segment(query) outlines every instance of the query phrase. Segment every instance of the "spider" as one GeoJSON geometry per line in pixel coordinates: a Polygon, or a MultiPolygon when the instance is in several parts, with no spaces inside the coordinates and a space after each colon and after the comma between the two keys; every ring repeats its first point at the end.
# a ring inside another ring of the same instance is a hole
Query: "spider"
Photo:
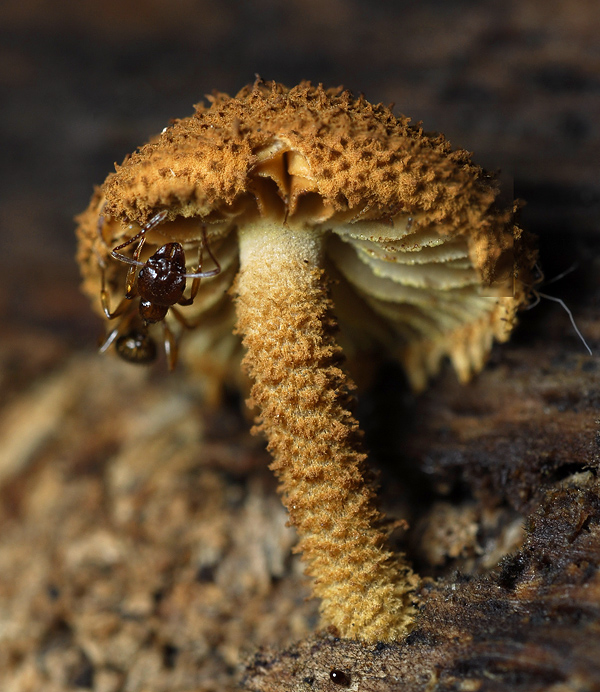
{"type": "Polygon", "coordinates": [[[528,286],[531,294],[536,299],[523,309],[528,310],[534,308],[539,304],[542,298],[546,299],[559,304],[565,311],[568,315],[574,330],[590,355],[593,356],[593,352],[577,325],[572,312],[563,299],[541,292],[534,287],[538,285],[546,286],[557,281],[558,281],[577,269],[578,264],[576,263],[550,280],[545,280],[544,273],[536,262],[534,268],[536,273],[536,277],[531,285],[528,286]]]}
{"type": "MultiPolygon", "coordinates": [[[[101,303],[108,321],[121,316],[118,326],[109,333],[99,349],[102,354],[114,343],[117,352],[125,361],[144,364],[152,362],[156,357],[156,344],[148,332],[148,325],[162,322],[164,333],[164,346],[169,370],[173,370],[177,362],[178,343],[165,318],[169,311],[184,328],[190,329],[194,327],[175,306],[188,306],[193,303],[198,291],[201,279],[212,277],[220,273],[220,265],[208,246],[205,228],[202,226],[202,241],[200,246],[197,272],[187,273],[184,249],[180,243],[170,242],[161,247],[144,262],[139,260],[146,240],[146,234],[165,220],[168,211],[161,211],[151,218],[136,235],[111,250],[110,254],[112,258],[129,266],[126,278],[125,295],[115,309],[111,311],[109,293],[106,287],[106,262],[102,257],[98,257],[101,273],[101,303]],[[213,270],[201,271],[204,246],[215,265],[213,270]],[[139,240],[131,258],[120,251],[139,240]],[[187,279],[193,280],[189,297],[184,297],[187,279]],[[134,310],[130,301],[139,296],[138,310],[134,310]]],[[[104,217],[100,214],[98,222],[98,229],[101,239],[104,217]]]]}

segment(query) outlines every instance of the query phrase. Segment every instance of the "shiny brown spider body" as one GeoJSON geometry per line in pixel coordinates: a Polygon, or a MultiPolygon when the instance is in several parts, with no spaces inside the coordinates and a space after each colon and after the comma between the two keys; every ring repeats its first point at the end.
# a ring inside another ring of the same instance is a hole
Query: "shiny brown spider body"
{"type": "MultiPolygon", "coordinates": [[[[116,308],[111,310],[105,276],[106,264],[104,260],[99,260],[102,273],[101,292],[101,303],[107,319],[121,318],[117,327],[110,332],[101,346],[100,351],[105,352],[113,342],[120,357],[129,362],[147,364],[155,360],[157,351],[155,343],[148,331],[148,325],[163,322],[164,346],[169,369],[173,369],[177,363],[178,341],[166,321],[169,310],[182,327],[189,329],[194,327],[175,306],[190,306],[196,297],[201,279],[214,276],[220,272],[220,266],[208,247],[206,241],[206,235],[203,228],[203,240],[199,247],[198,270],[187,274],[185,252],[181,243],[171,242],[163,245],[144,262],[139,259],[146,240],[146,234],[165,220],[167,214],[164,210],[156,215],[135,235],[109,252],[112,258],[129,266],[126,279],[125,295],[116,308]],[[205,246],[216,268],[202,272],[202,251],[205,246]],[[138,240],[131,258],[120,251],[138,240]],[[189,297],[184,296],[188,278],[193,280],[189,297]],[[133,309],[131,301],[135,298],[139,298],[137,310],[133,309]]],[[[104,220],[101,214],[98,225],[100,237],[104,220]]]]}
{"type": "Polygon", "coordinates": [[[160,248],[150,257],[139,271],[137,277],[137,291],[140,297],[139,312],[143,320],[148,323],[157,323],[164,319],[169,309],[176,304],[181,304],[186,286],[186,271],[184,250],[179,243],[168,243],[160,248]]]}

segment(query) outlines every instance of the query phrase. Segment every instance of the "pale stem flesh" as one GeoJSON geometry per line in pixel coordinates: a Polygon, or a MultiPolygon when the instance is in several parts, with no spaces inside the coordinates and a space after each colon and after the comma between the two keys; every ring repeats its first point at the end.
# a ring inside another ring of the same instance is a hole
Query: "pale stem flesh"
{"type": "Polygon", "coordinates": [[[258,429],[266,435],[273,460],[272,467],[280,482],[280,490],[291,520],[299,535],[298,549],[307,565],[306,573],[313,578],[313,594],[321,600],[322,624],[335,626],[341,636],[369,642],[400,640],[409,631],[415,615],[414,592],[418,580],[405,563],[386,546],[387,532],[375,503],[375,490],[365,477],[365,455],[362,449],[360,429],[350,410],[353,382],[340,367],[343,357],[335,338],[336,327],[323,267],[324,235],[313,229],[291,229],[280,225],[257,223],[239,230],[241,267],[236,286],[237,327],[247,351],[244,364],[254,382],[249,403],[259,409],[258,429]]]}

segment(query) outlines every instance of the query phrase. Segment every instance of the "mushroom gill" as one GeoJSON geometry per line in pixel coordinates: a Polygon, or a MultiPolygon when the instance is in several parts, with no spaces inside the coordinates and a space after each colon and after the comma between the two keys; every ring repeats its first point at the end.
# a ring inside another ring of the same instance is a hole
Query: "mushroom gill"
{"type": "MultiPolygon", "coordinates": [[[[235,323],[245,349],[244,366],[253,381],[250,403],[259,409],[258,427],[267,437],[283,499],[300,539],[299,545],[320,604],[324,624],[335,625],[342,636],[370,641],[399,639],[409,631],[415,615],[414,592],[418,580],[401,558],[388,550],[383,518],[375,507],[373,488],[366,482],[360,429],[351,412],[353,384],[343,369],[334,311],[350,337],[360,332],[383,342],[401,360],[414,387],[420,389],[448,355],[463,382],[483,366],[494,339],[506,340],[515,323],[515,312],[526,296],[521,277],[533,263],[533,252],[523,248],[511,209],[496,209],[497,188],[463,151],[453,151],[441,135],[428,135],[380,105],[375,106],[340,89],[328,90],[305,83],[289,90],[279,84],[258,82],[233,97],[217,93],[190,117],[174,122],[154,140],[139,149],[109,176],[79,219],[79,256],[85,289],[99,309],[102,284],[114,305],[121,299],[128,267],[111,256],[111,249],[136,235],[160,211],[166,219],[145,234],[146,243],[138,258],[141,266],[156,248],[175,241],[187,250],[187,271],[193,273],[206,245],[222,268],[216,277],[202,280],[192,303],[167,314],[165,321],[193,327],[187,351],[221,347],[227,356],[235,350],[226,337],[235,323]],[[233,285],[235,312],[225,292],[233,285]]],[[[126,305],[118,319],[127,326],[138,319],[126,305]]]]}

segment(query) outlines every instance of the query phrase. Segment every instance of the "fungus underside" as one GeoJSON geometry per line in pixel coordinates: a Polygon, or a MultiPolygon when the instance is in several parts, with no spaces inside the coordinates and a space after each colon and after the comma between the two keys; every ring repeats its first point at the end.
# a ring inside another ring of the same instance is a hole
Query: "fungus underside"
{"type": "MultiPolygon", "coordinates": [[[[234,322],[245,348],[244,366],[253,381],[250,402],[259,412],[257,429],[266,435],[285,506],[299,535],[299,547],[321,605],[323,624],[335,626],[341,636],[370,641],[398,641],[410,630],[416,613],[414,594],[419,581],[403,559],[386,546],[387,532],[367,473],[359,426],[351,412],[353,384],[343,367],[334,314],[339,315],[343,334],[359,333],[386,346],[401,360],[415,389],[422,388],[448,355],[463,382],[483,366],[494,339],[507,340],[526,292],[514,270],[515,240],[521,237],[509,210],[495,209],[496,188],[465,152],[452,150],[442,136],[428,136],[382,106],[374,106],[345,92],[302,84],[292,89],[258,82],[233,98],[217,93],[209,109],[200,104],[194,116],[175,122],[154,141],[138,150],[109,176],[79,220],[80,258],[85,289],[100,311],[99,284],[105,280],[115,302],[122,297],[124,265],[109,260],[110,249],[126,240],[158,212],[167,211],[166,221],[148,234],[147,245],[157,247],[174,240],[194,247],[206,241],[220,264],[220,274],[203,281],[184,315],[191,326],[184,358],[193,362],[218,342],[231,341],[234,322]],[[333,305],[330,293],[335,284],[324,270],[335,265],[337,284],[350,286],[333,305]],[[227,293],[234,295],[235,316],[227,293]],[[98,234],[98,215],[104,214],[98,234]]],[[[533,263],[531,252],[523,262],[525,269],[533,263]]]]}

